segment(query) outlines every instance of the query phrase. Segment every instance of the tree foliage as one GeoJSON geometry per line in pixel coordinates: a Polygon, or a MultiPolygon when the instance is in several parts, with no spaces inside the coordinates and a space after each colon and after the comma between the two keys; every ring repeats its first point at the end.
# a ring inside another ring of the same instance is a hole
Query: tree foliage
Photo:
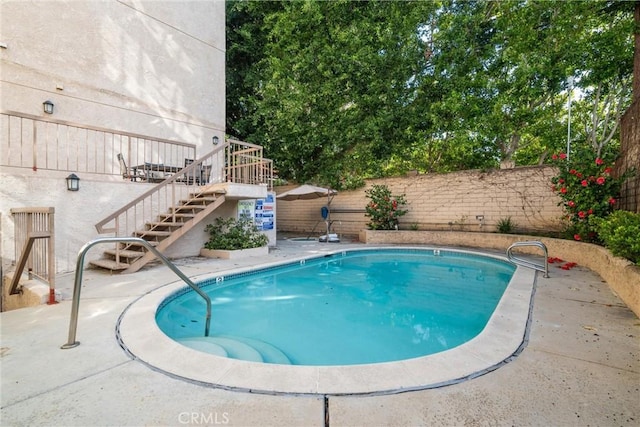
{"type": "Polygon", "coordinates": [[[265,41],[268,34],[268,28],[264,22],[265,17],[281,10],[282,1],[232,1],[226,3],[226,56],[227,62],[226,83],[226,125],[227,133],[242,139],[254,134],[258,127],[256,122],[257,116],[257,102],[259,98],[258,90],[264,78],[264,73],[261,64],[266,53],[265,46],[265,41]]]}
{"type": "Polygon", "coordinates": [[[340,189],[358,186],[365,177],[378,177],[411,171],[432,172],[494,167],[504,160],[530,165],[544,160],[547,153],[560,151],[567,141],[569,82],[573,78],[572,144],[591,146],[595,151],[618,141],[616,118],[630,100],[629,85],[632,68],[633,4],[624,5],[611,1],[570,2],[518,1],[359,1],[339,0],[324,2],[304,0],[293,2],[234,1],[228,3],[227,90],[228,131],[236,137],[265,146],[268,156],[274,159],[281,177],[299,182],[314,182],[340,189]]]}

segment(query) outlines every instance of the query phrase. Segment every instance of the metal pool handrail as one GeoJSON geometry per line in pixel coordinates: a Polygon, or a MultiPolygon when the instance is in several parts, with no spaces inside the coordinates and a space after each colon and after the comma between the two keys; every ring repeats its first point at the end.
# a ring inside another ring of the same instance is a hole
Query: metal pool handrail
{"type": "Polygon", "coordinates": [[[107,237],[95,239],[87,243],[80,249],[77,261],[71,315],[69,329],[68,342],[60,347],[63,349],[68,349],[76,347],[80,344],[76,339],[81,286],[83,274],[84,259],[87,251],[96,244],[103,243],[137,243],[141,244],[154,254],[166,265],[205,300],[207,307],[205,329],[205,336],[209,335],[211,312],[211,303],[210,298],[183,273],[167,258],[147,241],[141,238],[131,237],[107,237]]]}
{"type": "Polygon", "coordinates": [[[537,270],[545,273],[543,277],[548,278],[548,252],[546,246],[542,242],[538,241],[522,241],[520,242],[516,242],[509,246],[506,252],[508,260],[516,264],[520,265],[537,270]],[[540,264],[514,256],[512,253],[512,249],[516,247],[521,247],[523,246],[533,246],[538,247],[542,249],[544,254],[544,265],[540,264]]]}

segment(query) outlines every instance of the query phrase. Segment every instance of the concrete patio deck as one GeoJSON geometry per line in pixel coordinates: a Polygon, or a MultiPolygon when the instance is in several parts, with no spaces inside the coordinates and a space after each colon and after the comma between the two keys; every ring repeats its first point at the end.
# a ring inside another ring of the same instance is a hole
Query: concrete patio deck
{"type": "MultiPolygon", "coordinates": [[[[112,275],[88,269],[84,277],[77,338],[82,344],[75,349],[61,350],[60,346],[67,341],[74,275],[68,274],[57,277],[57,288],[64,295],[61,303],[5,312],[0,315],[2,337],[0,357],[1,397],[0,426],[46,425],[51,426],[139,426],[160,425],[301,426],[506,425],[529,426],[640,426],[640,321],[609,289],[599,276],[579,266],[567,271],[551,266],[551,278],[545,279],[538,274],[527,346],[516,358],[492,372],[454,385],[438,388],[387,395],[356,396],[292,395],[257,394],[207,387],[167,376],[128,356],[116,340],[115,327],[121,314],[131,302],[159,286],[175,282],[177,278],[167,267],[156,265],[131,275],[112,275]]],[[[217,260],[190,258],[177,261],[179,268],[191,278],[247,266],[363,245],[356,243],[334,244],[278,240],[278,246],[268,256],[246,260],[217,260]]]]}

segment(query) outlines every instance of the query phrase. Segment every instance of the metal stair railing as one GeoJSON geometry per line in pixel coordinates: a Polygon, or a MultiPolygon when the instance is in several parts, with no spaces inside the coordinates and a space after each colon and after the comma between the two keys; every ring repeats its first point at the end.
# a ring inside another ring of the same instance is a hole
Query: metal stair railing
{"type": "Polygon", "coordinates": [[[534,269],[543,272],[545,278],[549,278],[548,269],[548,252],[546,246],[542,242],[538,241],[522,241],[520,242],[516,242],[509,246],[506,252],[508,260],[515,264],[534,269]],[[512,254],[512,250],[517,247],[523,247],[525,246],[533,246],[542,249],[544,256],[544,264],[540,264],[521,258],[517,257],[512,254]]]}
{"type": "Polygon", "coordinates": [[[209,336],[211,315],[211,301],[208,295],[205,293],[185,275],[167,258],[147,241],[141,238],[129,237],[106,237],[96,239],[87,243],[80,249],[77,260],[72,304],[68,338],[68,342],[61,346],[61,349],[68,349],[76,347],[80,344],[76,339],[81,287],[83,275],[83,269],[86,252],[92,247],[101,243],[124,243],[135,242],[144,245],[148,250],[152,252],[168,267],[206,301],[206,316],[204,337],[209,336]]]}

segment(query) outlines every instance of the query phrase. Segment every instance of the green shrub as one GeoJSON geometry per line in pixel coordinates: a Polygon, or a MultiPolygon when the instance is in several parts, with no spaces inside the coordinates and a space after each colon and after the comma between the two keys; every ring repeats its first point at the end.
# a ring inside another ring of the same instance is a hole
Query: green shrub
{"type": "Polygon", "coordinates": [[[516,224],[512,220],[510,216],[509,217],[503,218],[499,220],[496,226],[499,233],[508,234],[514,233],[516,224]]]}
{"type": "Polygon", "coordinates": [[[251,220],[244,218],[240,220],[233,218],[226,218],[217,217],[213,223],[206,226],[205,231],[210,235],[210,239],[205,245],[205,249],[220,250],[229,250],[248,249],[260,247],[267,245],[268,241],[268,237],[257,229],[251,220]]]}
{"type": "Polygon", "coordinates": [[[365,209],[366,211],[365,216],[370,218],[370,222],[367,225],[370,230],[389,230],[398,229],[398,218],[404,215],[409,211],[402,209],[406,204],[406,200],[404,195],[397,196],[393,196],[386,185],[373,185],[371,189],[365,191],[366,195],[370,200],[365,209]]]}
{"type": "Polygon", "coordinates": [[[598,218],[594,220],[599,234],[605,245],[614,255],[626,258],[640,266],[640,214],[633,213],[627,211],[617,210],[605,218],[598,218]]]}

